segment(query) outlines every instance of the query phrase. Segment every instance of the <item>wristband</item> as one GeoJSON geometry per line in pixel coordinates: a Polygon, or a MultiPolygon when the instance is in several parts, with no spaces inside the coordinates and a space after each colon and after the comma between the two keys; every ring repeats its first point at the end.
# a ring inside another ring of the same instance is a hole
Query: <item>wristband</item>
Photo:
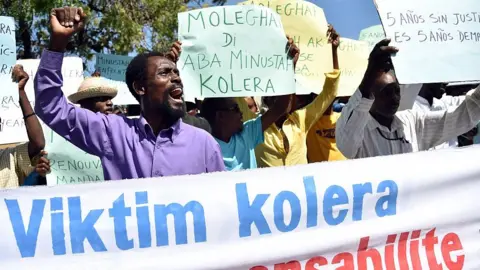
{"type": "Polygon", "coordinates": [[[25,120],[30,117],[36,114],[34,113],[32,113],[26,116],[24,116],[24,120],[25,120]]]}

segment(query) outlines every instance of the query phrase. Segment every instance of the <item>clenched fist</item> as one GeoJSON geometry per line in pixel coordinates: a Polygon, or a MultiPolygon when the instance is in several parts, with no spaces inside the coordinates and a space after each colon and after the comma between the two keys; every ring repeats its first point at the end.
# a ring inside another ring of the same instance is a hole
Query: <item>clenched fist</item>
{"type": "Polygon", "coordinates": [[[56,8],[52,9],[50,18],[51,34],[50,46],[50,50],[61,52],[65,50],[69,40],[74,34],[82,30],[85,26],[86,20],[86,16],[82,8],[72,7],[64,7],[62,8],[56,8]]]}
{"type": "Polygon", "coordinates": [[[29,75],[25,72],[22,65],[18,65],[18,64],[14,66],[12,73],[12,81],[18,83],[18,86],[19,90],[23,91],[29,79],[29,75]]]}

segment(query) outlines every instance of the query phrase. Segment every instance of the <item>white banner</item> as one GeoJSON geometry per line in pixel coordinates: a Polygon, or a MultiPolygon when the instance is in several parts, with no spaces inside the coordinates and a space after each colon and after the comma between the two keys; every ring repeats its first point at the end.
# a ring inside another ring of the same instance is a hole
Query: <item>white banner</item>
{"type": "Polygon", "coordinates": [[[480,269],[480,195],[480,169],[478,165],[479,147],[465,148],[298,166],[154,179],[140,179],[68,186],[25,188],[0,191],[0,263],[3,269],[185,269],[291,269],[480,269]]]}

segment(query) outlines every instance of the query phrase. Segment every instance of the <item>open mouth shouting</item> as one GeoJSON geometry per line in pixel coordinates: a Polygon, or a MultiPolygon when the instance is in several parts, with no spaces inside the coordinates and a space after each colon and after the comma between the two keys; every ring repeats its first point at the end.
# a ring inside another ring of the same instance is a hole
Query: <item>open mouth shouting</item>
{"type": "Polygon", "coordinates": [[[181,100],[181,99],[183,95],[183,90],[180,88],[179,87],[175,88],[176,89],[170,91],[170,97],[171,97],[176,100],[181,100]]]}
{"type": "Polygon", "coordinates": [[[169,96],[169,98],[173,104],[178,105],[182,105],[183,103],[183,98],[182,100],[183,94],[183,85],[179,84],[175,84],[170,87],[168,92],[169,96]]]}

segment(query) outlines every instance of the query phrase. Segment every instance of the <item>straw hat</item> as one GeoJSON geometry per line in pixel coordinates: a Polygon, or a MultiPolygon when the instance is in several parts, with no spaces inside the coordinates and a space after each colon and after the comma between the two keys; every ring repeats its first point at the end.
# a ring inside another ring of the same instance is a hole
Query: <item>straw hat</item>
{"type": "Polygon", "coordinates": [[[81,100],[94,97],[102,97],[107,96],[113,98],[117,95],[117,90],[115,86],[110,83],[105,79],[101,77],[91,77],[85,79],[81,84],[77,92],[70,95],[68,98],[72,103],[77,103],[81,100]]]}

